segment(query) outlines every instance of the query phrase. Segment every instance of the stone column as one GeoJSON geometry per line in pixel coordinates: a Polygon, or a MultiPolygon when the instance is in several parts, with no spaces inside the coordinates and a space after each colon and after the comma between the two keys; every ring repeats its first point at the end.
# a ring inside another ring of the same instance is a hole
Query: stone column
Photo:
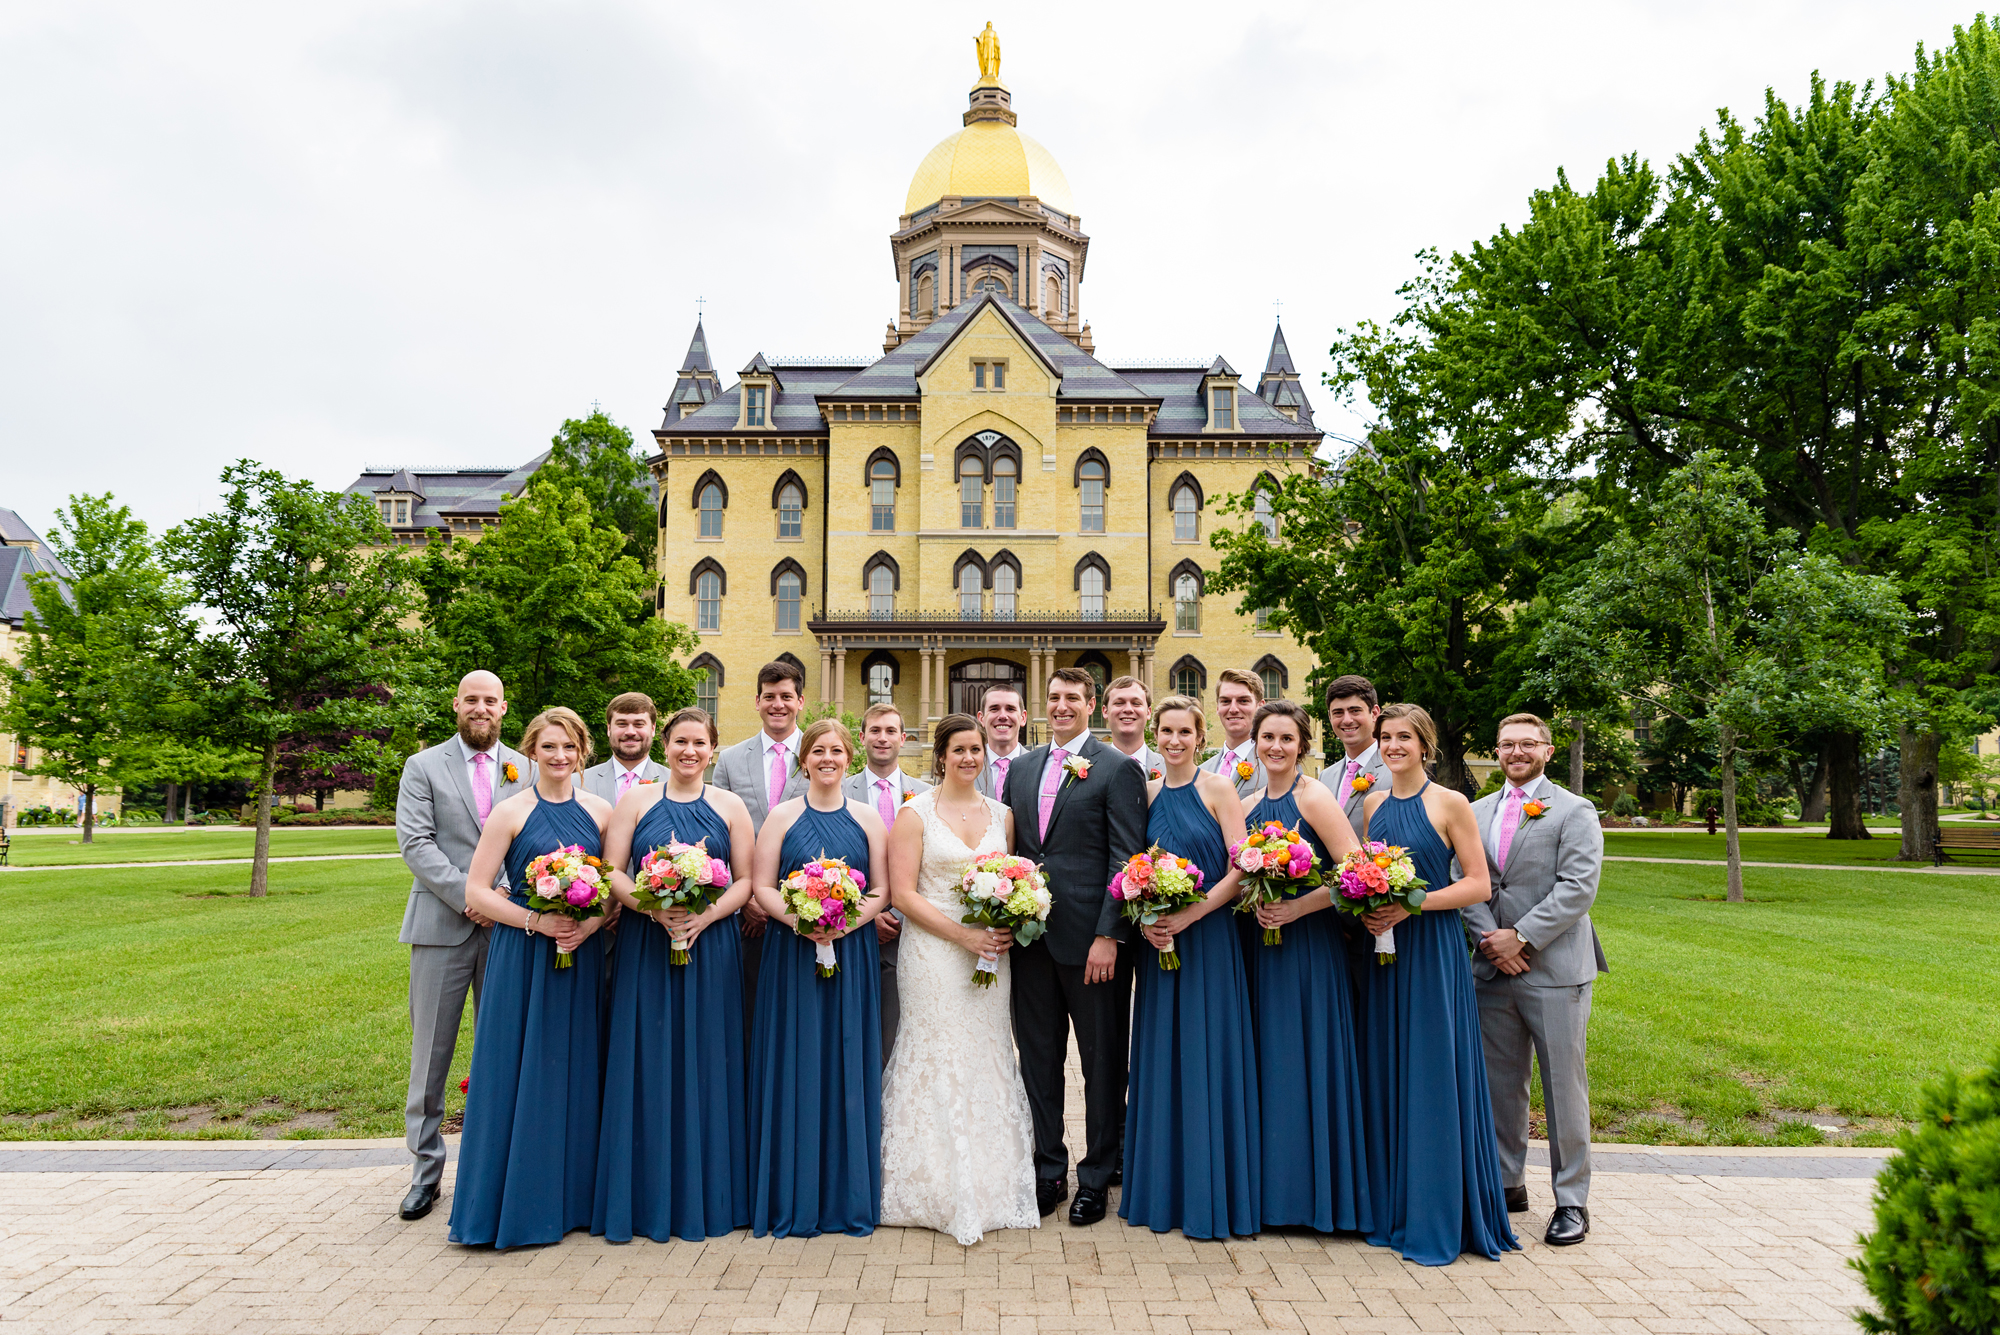
{"type": "Polygon", "coordinates": [[[1135,678],[1143,680],[1141,673],[1141,661],[1144,653],[1138,643],[1134,642],[1128,649],[1128,673],[1135,678]]]}
{"type": "Polygon", "coordinates": [[[823,703],[832,700],[832,650],[826,642],[822,641],[820,645],[820,669],[818,698],[823,703]]]}
{"type": "MultiPolygon", "coordinates": [[[[941,641],[935,641],[933,646],[935,685],[930,720],[933,724],[949,712],[949,683],[945,649],[941,641]]],[[[927,736],[935,734],[927,731],[927,736]]]]}
{"type": "Polygon", "coordinates": [[[837,643],[834,652],[834,677],[833,702],[837,711],[844,706],[844,697],[846,650],[844,643],[837,643]]]}
{"type": "Polygon", "coordinates": [[[1039,278],[1039,258],[1041,250],[1038,242],[1032,240],[1024,247],[1026,264],[1018,278],[1027,285],[1021,295],[1026,299],[1021,304],[1046,320],[1043,310],[1042,293],[1043,287],[1039,278]]]}

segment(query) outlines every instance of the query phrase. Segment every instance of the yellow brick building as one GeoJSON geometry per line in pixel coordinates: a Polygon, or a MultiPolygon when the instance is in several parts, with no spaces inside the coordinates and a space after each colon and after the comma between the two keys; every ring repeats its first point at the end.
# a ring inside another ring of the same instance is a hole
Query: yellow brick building
{"type": "Polygon", "coordinates": [[[1303,683],[1310,665],[1301,646],[1206,589],[1218,558],[1207,542],[1217,524],[1267,521],[1218,513],[1218,500],[1307,466],[1321,440],[1280,330],[1254,392],[1226,362],[1149,365],[1098,361],[1081,308],[1089,241],[1055,158],[1017,129],[1010,96],[995,70],[974,86],[962,126],[923,158],[889,242],[898,282],[898,314],[877,360],[751,358],[732,387],[722,388],[700,322],[656,436],[662,613],[696,628],[709,678],[702,690],[728,740],[755,731],[754,676],[761,663],[788,656],[805,670],[807,696],[858,712],[873,700],[894,700],[921,738],[942,714],[971,707],[996,680],[1020,685],[1039,724],[1045,683],[1055,667],[1081,665],[1103,681],[1127,673],[1213,701],[1215,674],[1228,666],[1257,670],[1276,695],[1303,683]]]}

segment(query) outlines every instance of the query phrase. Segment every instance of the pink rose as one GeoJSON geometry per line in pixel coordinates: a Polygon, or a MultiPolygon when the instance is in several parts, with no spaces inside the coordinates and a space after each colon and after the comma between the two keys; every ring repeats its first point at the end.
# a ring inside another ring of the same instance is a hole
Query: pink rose
{"type": "Polygon", "coordinates": [[[857,890],[865,890],[867,882],[866,876],[858,869],[849,869],[849,874],[857,890]]]}
{"type": "Polygon", "coordinates": [[[1007,864],[1004,870],[1004,875],[1011,879],[1018,880],[1027,879],[1029,872],[1027,866],[1019,862],[1007,864]]]}
{"type": "Polygon", "coordinates": [[[1256,872],[1264,865],[1264,858],[1257,848],[1246,844],[1240,847],[1236,856],[1236,865],[1245,872],[1256,872]]]}
{"type": "Polygon", "coordinates": [[[715,886],[728,885],[731,881],[731,870],[728,864],[719,859],[711,859],[709,863],[709,877],[708,884],[715,886]]]}
{"type": "Polygon", "coordinates": [[[536,890],[539,897],[546,899],[551,899],[556,897],[560,889],[559,880],[552,874],[544,874],[536,881],[536,890]]]}

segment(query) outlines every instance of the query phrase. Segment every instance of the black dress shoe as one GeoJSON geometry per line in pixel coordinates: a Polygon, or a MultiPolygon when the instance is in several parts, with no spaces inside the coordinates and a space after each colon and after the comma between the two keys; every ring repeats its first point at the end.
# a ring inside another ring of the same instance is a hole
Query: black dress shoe
{"type": "Polygon", "coordinates": [[[1108,1185],[1113,1186],[1122,1186],[1123,1178],[1122,1165],[1113,1169],[1108,1185]]]}
{"type": "Polygon", "coordinates": [[[400,1217],[406,1221],[414,1221],[424,1218],[431,1210],[440,1196],[440,1186],[435,1184],[424,1186],[413,1186],[403,1200],[400,1207],[400,1217]]]}
{"type": "Polygon", "coordinates": [[[1506,1210],[1511,1213],[1517,1213],[1526,1212],[1529,1208],[1528,1189],[1524,1186],[1503,1188],[1506,1210]]]}
{"type": "Polygon", "coordinates": [[[1107,1189],[1094,1189],[1080,1185],[1068,1215],[1069,1223],[1078,1226],[1087,1226],[1100,1221],[1106,1216],[1108,1196],[1107,1189]]]}
{"type": "Polygon", "coordinates": [[[1068,1197],[1067,1179],[1045,1179],[1037,1178],[1036,1190],[1039,1214],[1044,1217],[1053,1213],[1059,1203],[1068,1197]]]}
{"type": "Polygon", "coordinates": [[[1545,1235],[1545,1243],[1552,1246],[1567,1246],[1583,1242],[1589,1231],[1588,1209],[1584,1207],[1559,1205],[1554,1212],[1545,1235]]]}

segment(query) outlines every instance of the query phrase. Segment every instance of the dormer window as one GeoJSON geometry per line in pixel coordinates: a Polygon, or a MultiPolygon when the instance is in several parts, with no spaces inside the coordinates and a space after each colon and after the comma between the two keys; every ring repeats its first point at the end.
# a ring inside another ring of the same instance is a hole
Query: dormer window
{"type": "Polygon", "coordinates": [[[385,524],[396,526],[408,526],[411,521],[411,501],[407,498],[383,498],[380,503],[382,518],[385,524]]]}
{"type": "Polygon", "coordinates": [[[995,392],[1005,392],[1007,363],[1000,360],[977,360],[972,363],[975,390],[985,390],[995,392]]]}
{"type": "Polygon", "coordinates": [[[745,426],[761,427],[766,424],[766,387],[758,385],[744,387],[744,400],[745,426]]]}
{"type": "Polygon", "coordinates": [[[1210,428],[1217,430],[1234,430],[1234,387],[1216,385],[1210,388],[1210,428]]]}

